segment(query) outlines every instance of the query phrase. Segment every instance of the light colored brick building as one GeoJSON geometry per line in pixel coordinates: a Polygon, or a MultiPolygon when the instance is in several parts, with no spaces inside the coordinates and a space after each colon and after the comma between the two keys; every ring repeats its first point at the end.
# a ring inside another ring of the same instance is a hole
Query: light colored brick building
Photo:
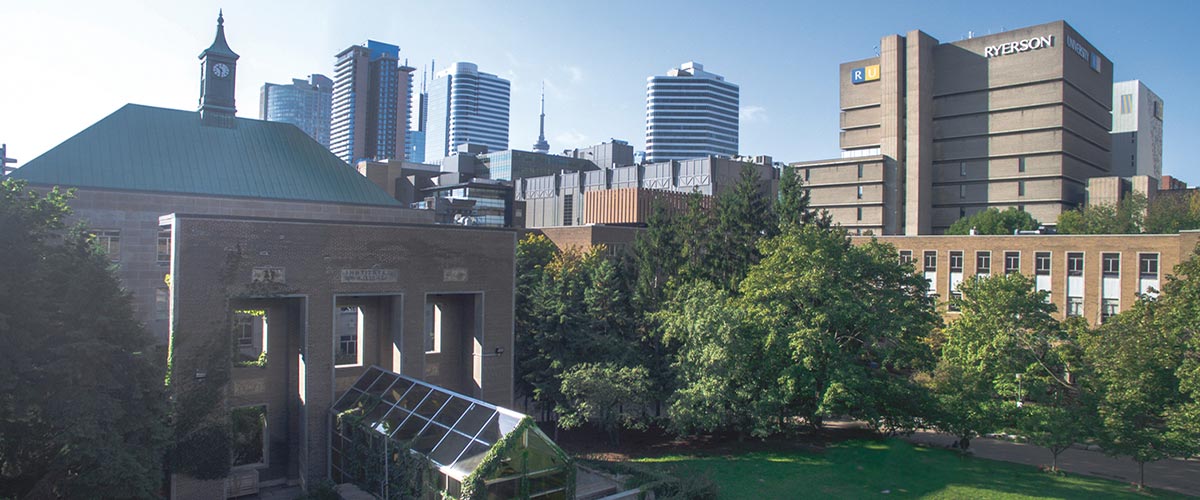
{"type": "MultiPolygon", "coordinates": [[[[967,236],[934,235],[924,236],[881,236],[878,240],[896,247],[902,260],[909,260],[931,282],[930,293],[938,295],[942,310],[949,319],[958,314],[949,310],[946,303],[962,281],[974,276],[1018,272],[1034,278],[1037,289],[1049,291],[1051,302],[1057,306],[1057,317],[1082,316],[1092,324],[1098,324],[1106,317],[1129,308],[1141,294],[1160,289],[1166,277],[1182,261],[1190,257],[1200,240],[1200,231],[1186,231],[1176,234],[1148,235],[1045,235],[967,236]]],[[[852,239],[857,245],[870,241],[871,237],[856,237],[852,239]]]]}

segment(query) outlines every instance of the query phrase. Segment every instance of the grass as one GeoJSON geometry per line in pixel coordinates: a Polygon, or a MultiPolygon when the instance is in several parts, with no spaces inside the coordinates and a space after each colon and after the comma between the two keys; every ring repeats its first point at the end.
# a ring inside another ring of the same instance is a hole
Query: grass
{"type": "Polygon", "coordinates": [[[758,452],[719,456],[691,456],[675,455],[634,460],[678,477],[706,477],[718,485],[721,498],[735,499],[794,498],[855,498],[891,496],[939,499],[961,498],[982,499],[1054,498],[1084,499],[1109,498],[1186,498],[1164,491],[1138,492],[1127,484],[1084,476],[1050,474],[1029,466],[962,456],[952,451],[916,447],[902,440],[884,441],[846,441],[831,446],[823,453],[809,453],[800,451],[758,452]]]}

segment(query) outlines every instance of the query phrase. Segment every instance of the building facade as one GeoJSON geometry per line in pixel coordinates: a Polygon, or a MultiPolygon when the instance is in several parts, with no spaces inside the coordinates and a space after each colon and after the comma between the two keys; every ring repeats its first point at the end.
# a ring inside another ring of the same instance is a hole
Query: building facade
{"type": "Polygon", "coordinates": [[[1042,221],[1056,221],[1058,214],[1084,203],[1088,178],[1111,175],[1113,63],[1064,21],[1054,22],[945,44],[920,31],[883,37],[878,56],[842,64],[839,69],[841,158],[792,164],[809,183],[815,208],[828,209],[842,225],[879,234],[939,234],[960,218],[988,208],[1018,207],[1042,221]]]}
{"type": "Polygon", "coordinates": [[[293,79],[290,85],[267,83],[260,90],[260,112],[259,119],[293,124],[327,148],[330,148],[330,134],[333,81],[324,75],[314,74],[309,76],[309,80],[293,79]]]}
{"type": "MultiPolygon", "coordinates": [[[[888,236],[878,237],[878,241],[896,246],[902,261],[911,262],[930,284],[929,293],[938,297],[941,309],[948,319],[956,318],[957,312],[950,309],[948,300],[958,294],[958,285],[971,277],[1017,272],[1033,278],[1037,289],[1049,292],[1049,299],[1057,308],[1056,318],[1079,316],[1094,325],[1130,307],[1141,294],[1156,294],[1174,267],[1190,256],[1200,241],[1200,231],[1185,231],[1177,234],[1145,235],[1120,235],[888,236]]],[[[867,237],[855,237],[853,242],[860,244],[872,240],[867,237]]]]}
{"type": "Polygon", "coordinates": [[[406,149],[406,135],[409,128],[410,97],[412,89],[411,76],[413,69],[400,61],[398,46],[370,40],[364,45],[351,46],[336,55],[332,104],[330,150],[345,162],[352,164],[364,159],[377,160],[392,159],[403,160],[406,149]]]}
{"type": "Polygon", "coordinates": [[[1163,100],[1138,79],[1114,83],[1112,110],[1113,121],[1112,134],[1112,166],[1114,175],[1125,177],[1143,175],[1158,179],[1162,177],[1163,100]]]}
{"type": "Polygon", "coordinates": [[[563,151],[564,156],[591,161],[599,168],[606,169],[622,166],[627,166],[642,163],[636,160],[633,147],[626,142],[615,138],[599,144],[582,148],[577,148],[563,151]]]}
{"type": "Polygon", "coordinates": [[[460,62],[448,68],[437,72],[429,86],[428,119],[425,137],[425,160],[431,161],[449,156],[459,145],[468,143],[483,145],[492,151],[507,150],[509,142],[510,82],[495,75],[479,71],[477,64],[460,62]]]}
{"type": "Polygon", "coordinates": [[[643,218],[647,213],[648,194],[641,192],[633,195],[595,198],[604,205],[592,208],[587,207],[587,193],[630,188],[678,193],[696,193],[709,196],[717,196],[736,185],[745,166],[752,166],[758,175],[763,190],[773,196],[778,186],[778,173],[768,155],[750,158],[711,157],[609,168],[601,170],[567,171],[551,175],[520,178],[514,182],[515,198],[525,202],[525,220],[527,228],[570,226],[593,223],[645,223],[643,218]],[[593,218],[585,220],[585,214],[592,214],[593,218]]]}
{"type": "Polygon", "coordinates": [[[196,112],[128,104],[26,164],[13,175],[37,191],[74,187],[73,222],[83,221],[111,259],[140,319],[159,341],[158,359],[167,367],[171,403],[190,417],[175,422],[172,445],[183,456],[208,463],[233,462],[227,477],[199,480],[176,462],[164,494],[177,499],[224,499],[256,493],[260,487],[295,485],[308,489],[329,479],[330,466],[330,404],[372,365],[382,367],[496,405],[513,404],[513,314],[516,231],[432,225],[434,213],[409,209],[293,125],[236,117],[234,99],[236,58],[225,42],[223,20],[219,20],[217,39],[202,56],[201,108],[196,112]]]}
{"type": "Polygon", "coordinates": [[[722,76],[705,71],[700,63],[688,62],[677,68],[669,70],[666,76],[651,76],[647,80],[646,127],[646,162],[657,162],[705,157],[710,155],[732,157],[738,155],[740,89],[737,85],[726,81],[722,76]]]}

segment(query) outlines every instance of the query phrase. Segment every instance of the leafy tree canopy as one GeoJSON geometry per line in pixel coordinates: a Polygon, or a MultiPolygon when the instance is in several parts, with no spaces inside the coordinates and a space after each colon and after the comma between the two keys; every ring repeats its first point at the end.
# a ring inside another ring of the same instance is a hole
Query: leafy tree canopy
{"type": "Polygon", "coordinates": [[[1089,205],[1075,210],[1064,211],[1059,215],[1057,227],[1058,232],[1062,234],[1132,234],[1141,233],[1144,227],[1147,204],[1146,198],[1139,194],[1133,194],[1116,205],[1106,204],[1089,205]]]}
{"type": "Polygon", "coordinates": [[[1027,212],[1014,208],[1009,208],[1003,211],[993,208],[989,208],[958,220],[951,225],[945,234],[958,235],[969,235],[971,229],[975,229],[978,234],[985,235],[1010,235],[1019,230],[1037,230],[1041,223],[1035,219],[1027,212]]]}
{"type": "Polygon", "coordinates": [[[6,281],[0,289],[0,416],[0,497],[27,498],[148,498],[160,496],[161,462],[169,437],[166,422],[167,407],[161,366],[152,360],[151,340],[135,319],[130,299],[111,271],[109,260],[79,227],[63,236],[69,196],[55,190],[42,195],[27,191],[25,184],[9,179],[0,184],[0,274],[6,281]]]}

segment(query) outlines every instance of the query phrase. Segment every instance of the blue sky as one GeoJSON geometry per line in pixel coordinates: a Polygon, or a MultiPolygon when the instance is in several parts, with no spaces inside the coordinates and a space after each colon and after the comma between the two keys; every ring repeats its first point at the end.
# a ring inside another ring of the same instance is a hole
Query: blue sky
{"type": "Polygon", "coordinates": [[[1200,138],[1200,79],[1193,35],[1200,17],[1200,1],[963,2],[838,1],[817,3],[780,1],[705,2],[701,1],[354,1],[230,2],[38,1],[0,0],[0,141],[9,144],[9,154],[26,162],[128,102],[194,110],[198,96],[198,53],[212,41],[217,9],[224,7],[229,44],[241,57],[238,69],[239,116],[258,118],[258,88],[265,82],[285,83],[312,73],[332,74],[333,55],[345,47],[373,39],[397,44],[418,72],[433,59],[440,69],[455,61],[470,61],[513,82],[510,146],[528,150],[536,139],[539,83],[546,81],[547,136],[554,151],[619,138],[643,149],[645,79],[692,59],[741,86],[741,152],[788,162],[833,157],[838,154],[838,63],[872,56],[881,36],[920,28],[943,43],[1064,18],[1114,62],[1116,80],[1140,79],[1165,100],[1164,173],[1200,184],[1200,163],[1185,147],[1200,138]]]}

